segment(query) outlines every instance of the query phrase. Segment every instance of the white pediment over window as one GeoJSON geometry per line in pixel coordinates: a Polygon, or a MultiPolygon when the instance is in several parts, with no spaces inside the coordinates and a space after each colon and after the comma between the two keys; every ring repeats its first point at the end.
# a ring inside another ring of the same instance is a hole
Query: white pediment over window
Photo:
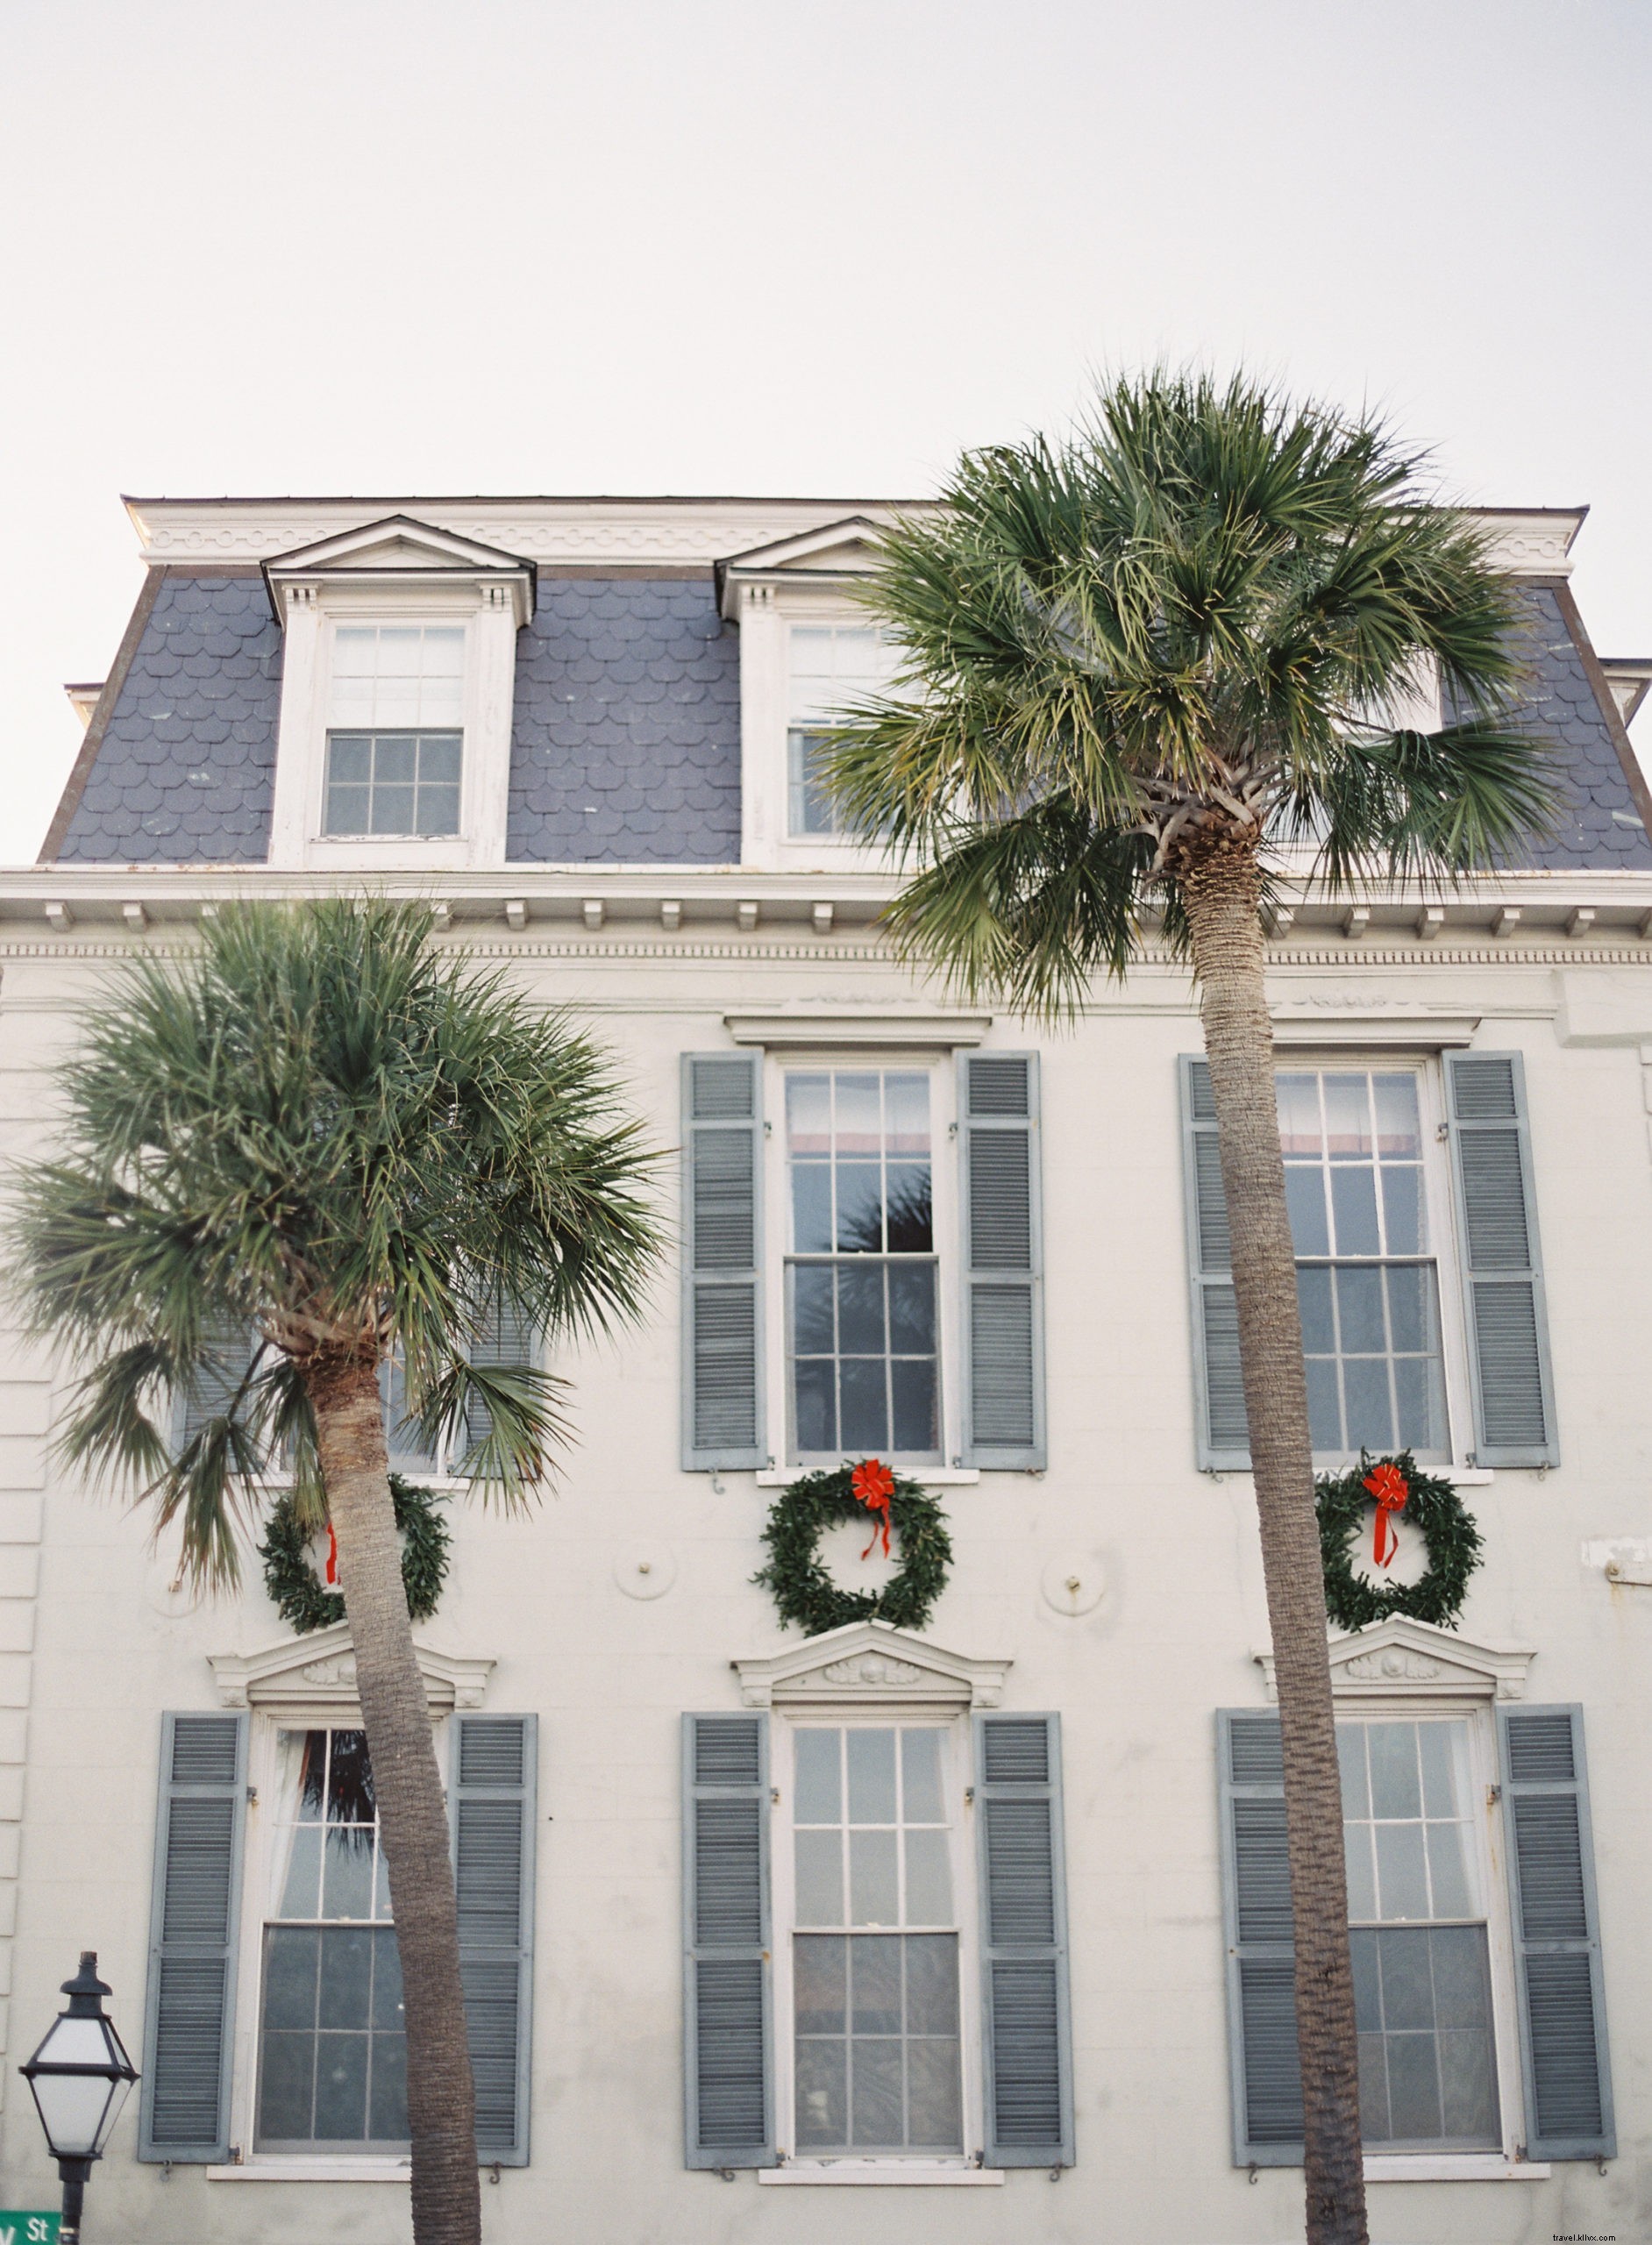
{"type": "Polygon", "coordinates": [[[988,1708],[999,1707],[1010,1660],[981,1660],[951,1652],[924,1639],[873,1620],[817,1635],[776,1656],[733,1660],[744,1705],[752,1707],[812,1703],[943,1704],[988,1708]]]}
{"type": "MultiPolygon", "coordinates": [[[[298,1638],[290,1637],[249,1655],[228,1654],[209,1657],[221,1702],[234,1709],[270,1705],[321,1710],[352,1707],[358,1703],[356,1658],[347,1621],[298,1638]]],[[[450,1654],[415,1640],[415,1651],[432,1712],[481,1707],[495,1659],[450,1654]]]]}
{"type": "MultiPolygon", "coordinates": [[[[1492,1644],[1400,1615],[1355,1633],[1332,1636],[1329,1650],[1333,1689],[1339,1702],[1366,1698],[1440,1698],[1517,1700],[1525,1696],[1527,1671],[1535,1649],[1492,1644]]],[[[1257,1653],[1270,1698],[1276,1696],[1274,1660],[1271,1653],[1257,1653]]]]}
{"type": "Polygon", "coordinates": [[[531,617],[536,605],[537,572],[531,561],[406,516],[397,515],[371,522],[277,555],[262,565],[274,614],[284,625],[292,607],[328,583],[346,582],[359,586],[378,582],[403,590],[414,584],[468,582],[511,605],[518,628],[531,617]]]}
{"type": "Polygon", "coordinates": [[[877,567],[881,558],[881,529],[870,517],[851,516],[805,532],[751,549],[717,563],[716,573],[724,616],[738,616],[743,588],[796,582],[822,582],[864,576],[877,567]]]}

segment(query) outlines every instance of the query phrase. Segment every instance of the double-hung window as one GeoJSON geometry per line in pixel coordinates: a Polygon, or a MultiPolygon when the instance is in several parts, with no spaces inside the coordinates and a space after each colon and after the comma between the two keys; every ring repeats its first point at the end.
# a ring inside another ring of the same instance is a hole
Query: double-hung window
{"type": "Polygon", "coordinates": [[[256,2146],[260,2150],[402,2150],[407,2143],[406,2055],[402,1978],[365,1733],[356,1727],[279,1730],[270,1885],[262,1931],[256,2146]]]}
{"type": "Polygon", "coordinates": [[[1038,1063],[1036,1054],[978,1051],[933,1059],[873,1046],[813,1057],[731,1051],[684,1055],[684,1464],[691,1470],[830,1465],[875,1454],[908,1467],[1039,1469],[1044,1462],[1038,1063]]]}
{"type": "Polygon", "coordinates": [[[941,1460],[941,1408],[930,1074],[923,1069],[788,1069],[785,1083],[789,1254],[787,1266],[789,1401],[794,1452],[801,1459],[892,1453],[915,1462],[941,1460]]]}
{"type": "Polygon", "coordinates": [[[459,625],[339,625],[334,629],[321,831],[325,837],[389,836],[429,838],[459,833],[466,631],[459,625]]]}
{"type": "Polygon", "coordinates": [[[848,704],[887,689],[896,668],[895,652],[881,628],[871,625],[797,625],[790,630],[787,716],[787,834],[793,838],[849,836],[841,811],[822,783],[826,748],[824,728],[844,717],[848,704]]]}
{"type": "Polygon", "coordinates": [[[791,1948],[795,2145],[800,2153],[963,2153],[959,1892],[963,1866],[954,1860],[963,1786],[951,1771],[958,1748],[953,1730],[920,1721],[910,1724],[798,1725],[792,1729],[793,1931],[791,1948]]]}
{"type": "MultiPolygon", "coordinates": [[[[929,1674],[935,1697],[893,1705],[852,1680],[837,1706],[815,1697],[815,1647],[774,1664],[773,1713],[688,1715],[685,1721],[685,2029],[690,2166],[779,2169],[775,2181],[979,2181],[981,2169],[1070,2164],[1072,2148],[1058,1721],[1051,1715],[965,1712],[957,1678],[929,1674]]],[[[907,1677],[924,1678],[925,1645],[915,1638],[898,1645],[907,1677]]]]}
{"type": "MultiPolygon", "coordinates": [[[[1504,2172],[1522,2160],[1598,2158],[1613,2149],[1611,2092],[1581,1712],[1573,1707],[1497,1706],[1491,1671],[1478,1695],[1467,1673],[1476,1649],[1428,1700],[1395,1702],[1372,1692],[1365,1640],[1333,1650],[1364,2149],[1380,2174],[1504,2172]]],[[[1300,2163],[1303,2118],[1295,2026],[1293,1946],[1279,1720],[1272,1712],[1235,1709],[1220,1717],[1223,1871],[1236,2164],[1300,2163]]]]}
{"type": "MultiPolygon", "coordinates": [[[[1331,1467],[1370,1452],[1410,1450],[1421,1463],[1465,1461],[1488,1466],[1551,1465],[1557,1456],[1523,1072],[1514,1053],[1449,1052],[1441,1060],[1283,1066],[1275,1077],[1287,1204],[1295,1249],[1312,1442],[1317,1463],[1331,1467]]],[[[1241,1469],[1250,1463],[1228,1227],[1207,1064],[1190,1056],[1181,1065],[1200,1465],[1241,1469]]]]}

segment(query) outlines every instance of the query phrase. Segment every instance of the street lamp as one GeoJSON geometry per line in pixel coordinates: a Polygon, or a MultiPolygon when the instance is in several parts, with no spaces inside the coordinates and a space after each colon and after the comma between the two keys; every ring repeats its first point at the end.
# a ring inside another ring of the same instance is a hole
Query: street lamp
{"type": "Polygon", "coordinates": [[[103,2014],[102,1999],[112,1992],[97,1976],[96,1952],[82,1952],[79,1974],[61,1986],[69,2001],[28,2062],[20,2068],[32,2090],[52,2156],[57,2160],[63,2192],[61,2245],[78,2245],[84,2186],[93,2162],[101,2157],[137,2074],[111,2021],[103,2014]]]}

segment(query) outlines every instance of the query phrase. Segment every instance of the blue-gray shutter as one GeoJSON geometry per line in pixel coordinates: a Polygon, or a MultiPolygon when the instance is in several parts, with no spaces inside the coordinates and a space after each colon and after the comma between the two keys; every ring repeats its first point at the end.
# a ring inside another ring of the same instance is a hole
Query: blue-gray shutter
{"type": "Polygon", "coordinates": [[[229,2159],[230,2099],[246,1806],[248,1715],[175,1714],[163,1717],[139,2123],[139,2159],[182,2163],[222,2163],[229,2159]]]}
{"type": "Polygon", "coordinates": [[[1182,1056],[1179,1061],[1196,1400],[1197,1460],[1200,1470],[1246,1470],[1250,1465],[1248,1424],[1239,1349],[1235,1298],[1231,1280],[1231,1247],[1219,1154],[1214,1103],[1207,1062],[1198,1056],[1182,1056]]]}
{"type": "Polygon", "coordinates": [[[537,1778],[537,1717],[460,1714],[455,1717],[452,1821],[461,1973],[475,2095],[477,2156],[482,2163],[526,2165],[529,2155],[537,1778]]]}
{"type": "Polygon", "coordinates": [[[1527,2157],[1534,2160],[1589,2159],[1616,2156],[1599,1938],[1581,1708],[1560,1706],[1499,1709],[1525,2077],[1527,2157]]]}
{"type": "Polygon", "coordinates": [[[1222,1710],[1218,1715],[1224,1932],[1227,1953],[1235,2164],[1300,2165],[1303,2156],[1303,2110],[1294,1999],[1294,1952],[1279,1719],[1275,1713],[1222,1710]]]}
{"type": "Polygon", "coordinates": [[[977,1814],[979,1848],[986,2122],[984,2159],[987,2168],[1065,2166],[1074,2163],[1072,2070],[1058,1715],[981,1714],[976,1717],[977,1814]]]}
{"type": "Polygon", "coordinates": [[[959,1063],[960,1184],[965,1274],[965,1343],[967,1364],[962,1463],[974,1467],[1042,1470],[1045,1463],[1038,1061],[1036,1054],[963,1054],[959,1063]]]}
{"type": "MultiPolygon", "coordinates": [[[[531,1367],[540,1364],[543,1339],[532,1329],[517,1304],[507,1299],[493,1306],[469,1352],[468,1361],[485,1369],[531,1367]]],[[[484,1400],[474,1396],[466,1406],[465,1416],[465,1462],[492,1432],[492,1411],[484,1400]]]]}
{"type": "Polygon", "coordinates": [[[262,1342],[253,1324],[230,1326],[219,1323],[207,1335],[210,1354],[199,1367],[195,1386],[180,1390],[174,1397],[173,1436],[174,1450],[182,1451],[210,1421],[226,1414],[262,1342]]]}
{"type": "Polygon", "coordinates": [[[684,1301],[683,1459],[685,1469],[747,1468],[766,1465],[762,1406],[761,1167],[760,1059],[751,1052],[683,1055],[683,1161],[684,1301]]]}
{"type": "Polygon", "coordinates": [[[1559,1457],[1523,1073],[1520,1054],[1476,1051],[1446,1055],[1463,1290],[1469,1319],[1475,1422],[1475,1463],[1485,1468],[1557,1465],[1559,1457]]]}
{"type": "Polygon", "coordinates": [[[684,1717],[684,1827],[686,2164],[692,2169],[757,2168],[777,2165],[773,2112],[769,1873],[769,1806],[765,1719],[757,1714],[692,1714],[684,1717]]]}

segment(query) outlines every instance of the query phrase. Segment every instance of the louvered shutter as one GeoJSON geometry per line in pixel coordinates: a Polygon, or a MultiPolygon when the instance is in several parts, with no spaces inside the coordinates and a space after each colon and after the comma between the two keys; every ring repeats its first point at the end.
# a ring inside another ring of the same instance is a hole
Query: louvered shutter
{"type": "Polygon", "coordinates": [[[1058,1716],[983,1714],[976,1718],[978,1828],[979,1838],[986,2127],[985,2163],[989,2168],[1070,2166],[1074,2157],[1058,1716]]]}
{"type": "Polygon", "coordinates": [[[1616,2156],[1581,1709],[1567,1707],[1499,1708],[1514,1936],[1518,1961],[1529,2159],[1561,2160],[1616,2156]]]}
{"type": "MultiPolygon", "coordinates": [[[[494,1305],[469,1353],[469,1362],[485,1368],[530,1367],[539,1364],[543,1341],[528,1322],[517,1304],[507,1299],[494,1305]]],[[[465,1413],[466,1465],[479,1446],[493,1433],[493,1413],[485,1401],[473,1396],[465,1413]]]]}
{"type": "Polygon", "coordinates": [[[1559,1462],[1522,1065],[1517,1053],[1459,1052],[1446,1056],[1463,1278],[1470,1330],[1477,1464],[1483,1467],[1538,1466],[1559,1462]]]}
{"type": "Polygon", "coordinates": [[[1200,1470],[1245,1470],[1250,1465],[1248,1426],[1239,1350],[1235,1299],[1231,1280],[1231,1248],[1219,1153],[1214,1103],[1207,1062],[1198,1056],[1183,1056],[1179,1062],[1195,1379],[1198,1465],[1200,1470]]]}
{"type": "Polygon", "coordinates": [[[683,1098],[685,1290],[684,1314],[684,1465],[688,1470],[758,1467],[766,1464],[761,1394],[760,1061],[753,1053],[684,1055],[683,1098]]]}
{"type": "Polygon", "coordinates": [[[684,1717],[684,1807],[686,2164],[696,2169],[767,2167],[777,2163],[773,2113],[766,1724],[761,1716],[701,1714],[684,1717]]]}
{"type": "Polygon", "coordinates": [[[971,1466],[1041,1470],[1045,1463],[1037,1055],[1029,1054],[962,1055],[959,1099],[967,1369],[963,1460],[971,1466]]]}
{"type": "Polygon", "coordinates": [[[1280,1727],[1277,1714],[1226,1710],[1218,1715],[1221,1805],[1221,1823],[1235,2165],[1300,2165],[1302,2160],[1303,2111],[1294,2001],[1294,1954],[1280,1727]]]}
{"type": "Polygon", "coordinates": [[[246,1805],[247,1715],[176,1714],[164,1716],[142,2073],[139,2156],[144,2160],[184,2163],[221,2163],[228,2159],[234,2002],[246,1805]]]}
{"type": "Polygon", "coordinates": [[[217,1325],[207,1336],[211,1357],[199,1367],[196,1386],[178,1392],[174,1414],[174,1441],[176,1450],[184,1450],[210,1421],[226,1414],[243,1379],[260,1345],[260,1336],[251,1323],[234,1327],[217,1325]]]}
{"type": "Polygon", "coordinates": [[[452,1819],[461,1972],[476,2104],[476,2145],[480,2162],[524,2166],[529,2156],[537,1753],[537,1717],[462,1714],[456,1716],[452,1819]]]}

